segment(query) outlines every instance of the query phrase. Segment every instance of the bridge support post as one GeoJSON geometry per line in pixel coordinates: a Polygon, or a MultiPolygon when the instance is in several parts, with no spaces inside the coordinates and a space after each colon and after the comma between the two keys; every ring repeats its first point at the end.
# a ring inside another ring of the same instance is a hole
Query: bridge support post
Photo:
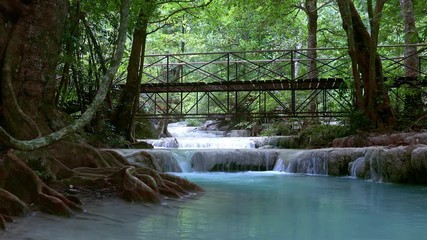
{"type": "Polygon", "coordinates": [[[291,90],[291,108],[292,114],[293,116],[296,112],[296,95],[295,90],[291,90]]]}
{"type": "MultiPolygon", "coordinates": [[[[294,50],[292,50],[291,53],[291,67],[291,80],[292,82],[295,81],[295,61],[294,56],[295,58],[294,50]]],[[[296,96],[295,91],[293,88],[291,91],[291,109],[292,115],[294,115],[296,111],[296,96]]]]}

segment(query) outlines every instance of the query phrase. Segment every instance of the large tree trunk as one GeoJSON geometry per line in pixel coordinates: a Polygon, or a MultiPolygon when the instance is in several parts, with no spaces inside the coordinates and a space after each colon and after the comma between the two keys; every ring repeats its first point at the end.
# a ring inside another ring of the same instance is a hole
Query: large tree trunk
{"type": "Polygon", "coordinates": [[[352,61],[354,82],[355,80],[356,100],[357,106],[370,120],[376,127],[394,126],[396,121],[387,91],[384,84],[384,78],[382,70],[381,60],[377,52],[377,43],[379,27],[379,16],[382,8],[381,1],[377,1],[377,5],[371,19],[371,35],[367,30],[361,18],[352,1],[346,0],[338,0],[338,4],[343,22],[343,27],[347,33],[349,48],[349,54],[352,61]]]}
{"type": "MultiPolygon", "coordinates": [[[[10,1],[0,6],[8,6],[1,13],[5,23],[3,28],[9,28],[11,23],[12,30],[2,41],[5,45],[0,47],[5,52],[2,57],[1,88],[2,103],[1,107],[2,125],[0,129],[0,142],[7,147],[12,147],[22,150],[32,150],[49,145],[82,128],[89,123],[103,102],[113,79],[121,62],[125,45],[129,11],[129,0],[123,0],[117,45],[116,51],[111,61],[110,67],[103,77],[103,83],[99,88],[94,100],[80,118],[72,124],[65,125],[64,115],[57,111],[55,104],[56,81],[54,76],[60,44],[60,38],[64,25],[64,21],[58,22],[58,18],[64,18],[62,10],[57,7],[58,3],[48,3],[31,2],[22,9],[9,7],[14,5],[10,1]],[[29,141],[20,141],[16,139],[33,139],[29,141]],[[33,11],[33,8],[42,8],[43,10],[33,11]],[[27,52],[16,50],[28,48],[27,52]],[[50,20],[45,20],[46,15],[50,20]],[[23,14],[25,10],[28,14],[23,14]]],[[[62,5],[67,9],[66,0],[62,5]]]]}
{"type": "Polygon", "coordinates": [[[61,119],[55,107],[55,95],[56,91],[55,70],[57,63],[61,38],[67,14],[67,1],[35,1],[25,4],[26,1],[2,1],[0,5],[3,7],[2,16],[6,24],[1,24],[0,32],[5,32],[1,46],[3,49],[0,80],[1,84],[1,94],[2,124],[14,138],[29,140],[46,134],[63,126],[61,119]]]}
{"type": "Polygon", "coordinates": [[[55,107],[56,82],[55,75],[59,53],[61,36],[67,14],[67,0],[54,0],[48,1],[36,0],[32,1],[0,0],[0,48],[1,116],[0,139],[2,149],[14,147],[24,151],[10,150],[4,160],[0,158],[0,219],[0,229],[14,208],[25,210],[27,205],[31,205],[45,212],[68,216],[80,209],[75,202],[66,198],[43,182],[33,169],[37,168],[58,184],[68,186],[70,184],[84,187],[86,183],[99,187],[114,186],[120,196],[132,201],[141,201],[158,202],[163,195],[173,195],[180,198],[186,191],[179,187],[177,192],[172,182],[187,184],[187,191],[202,189],[177,177],[160,175],[156,171],[145,168],[135,168],[122,157],[107,151],[99,151],[84,143],[81,137],[74,135],[62,140],[67,136],[89,123],[104,100],[110,83],[120,64],[125,44],[129,7],[129,0],[123,0],[116,52],[106,73],[103,78],[103,83],[93,101],[81,118],[67,125],[64,116],[55,107]],[[20,198],[22,202],[15,200],[20,198]]]}
{"type": "MultiPolygon", "coordinates": [[[[0,80],[1,84],[1,120],[2,130],[6,130],[13,138],[21,140],[29,140],[49,134],[64,126],[64,122],[55,106],[56,83],[55,78],[55,71],[57,64],[62,33],[67,15],[67,1],[63,0],[59,1],[0,1],[0,18],[3,23],[0,26],[0,32],[5,33],[1,35],[0,48],[2,53],[0,62],[1,68],[0,80]]],[[[72,210],[80,209],[76,205],[43,183],[33,171],[11,153],[7,159],[0,161],[0,187],[21,199],[27,204],[36,204],[43,211],[64,215],[72,215],[72,210]]],[[[10,139],[2,139],[2,143],[8,143],[10,139]]],[[[0,211],[0,215],[6,214],[0,211]]],[[[3,138],[7,135],[1,134],[3,138]]]]}

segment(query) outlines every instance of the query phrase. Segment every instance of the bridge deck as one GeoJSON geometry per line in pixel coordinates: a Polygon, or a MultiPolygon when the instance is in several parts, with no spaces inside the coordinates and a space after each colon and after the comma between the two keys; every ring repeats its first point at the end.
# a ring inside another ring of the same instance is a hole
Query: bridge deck
{"type": "MultiPolygon", "coordinates": [[[[209,92],[254,91],[288,90],[316,90],[314,89],[325,90],[330,89],[330,90],[342,88],[346,86],[344,80],[341,78],[314,78],[316,79],[290,80],[277,80],[255,81],[249,81],[213,82],[209,83],[203,82],[181,83],[182,82],[166,83],[153,83],[141,84],[140,92],[145,93],[185,92],[209,92]]],[[[416,83],[417,86],[427,86],[427,78],[398,77],[388,84],[389,88],[399,87],[406,84],[416,83]]],[[[385,77],[385,81],[389,80],[385,77]]]]}
{"type": "Polygon", "coordinates": [[[207,83],[203,82],[185,83],[181,83],[177,82],[173,83],[159,83],[141,84],[141,92],[146,93],[178,92],[214,92],[241,91],[286,90],[302,90],[325,89],[340,89],[344,84],[344,80],[340,78],[327,78],[325,79],[307,79],[295,81],[287,80],[278,80],[256,81],[244,81],[222,82],[215,82],[207,83]]]}

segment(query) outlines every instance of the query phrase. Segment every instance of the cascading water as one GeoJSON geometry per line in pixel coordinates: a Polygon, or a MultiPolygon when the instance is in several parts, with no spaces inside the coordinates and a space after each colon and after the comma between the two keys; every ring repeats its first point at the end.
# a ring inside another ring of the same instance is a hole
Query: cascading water
{"type": "Polygon", "coordinates": [[[293,162],[297,162],[298,156],[303,152],[300,150],[287,150],[285,151],[280,151],[280,153],[273,169],[273,171],[284,172],[289,172],[289,167],[293,162]]]}
{"type": "Polygon", "coordinates": [[[268,171],[291,172],[318,174],[328,174],[327,161],[323,153],[312,152],[308,152],[304,150],[282,149],[261,149],[257,148],[257,143],[267,138],[245,137],[224,137],[226,133],[219,131],[200,131],[193,127],[188,127],[183,123],[176,123],[168,126],[168,129],[174,137],[154,140],[144,140],[154,145],[155,150],[147,150],[161,161],[165,171],[182,172],[200,171],[204,172],[209,171],[221,171],[225,172],[248,171],[268,171]]]}
{"type": "Polygon", "coordinates": [[[363,172],[362,169],[364,168],[366,161],[365,162],[365,157],[359,157],[349,165],[350,171],[350,176],[353,177],[362,177],[363,172]]]}
{"type": "Polygon", "coordinates": [[[193,149],[204,149],[208,148],[212,149],[228,149],[255,148],[255,144],[254,140],[250,138],[236,137],[215,137],[211,138],[207,137],[174,137],[170,138],[166,138],[153,140],[145,140],[156,148],[170,148],[193,149]]]}
{"type": "Polygon", "coordinates": [[[174,123],[168,125],[168,129],[172,136],[168,138],[154,139],[144,140],[151,144],[156,148],[170,148],[193,149],[204,149],[208,148],[221,149],[226,149],[255,148],[256,146],[254,139],[249,137],[224,137],[225,132],[221,131],[201,131],[194,127],[188,127],[184,122],[174,123]]]}
{"type": "Polygon", "coordinates": [[[418,166],[424,166],[422,162],[424,158],[420,157],[413,161],[407,159],[407,149],[403,147],[389,149],[380,147],[364,148],[333,148],[305,150],[264,148],[260,146],[268,146],[272,139],[263,137],[225,137],[225,132],[215,131],[199,131],[194,127],[188,127],[181,123],[169,128],[175,137],[151,141],[157,148],[153,150],[143,150],[152,154],[160,161],[164,171],[173,172],[184,172],[199,171],[204,172],[221,171],[226,172],[249,171],[272,171],[307,174],[339,176],[351,176],[381,182],[404,182],[411,178],[410,173],[413,169],[409,167],[407,161],[411,161],[418,166]]]}
{"type": "Polygon", "coordinates": [[[258,171],[273,170],[279,152],[266,149],[256,149],[257,145],[256,140],[265,138],[241,137],[224,137],[226,132],[218,131],[200,131],[196,128],[187,126],[183,123],[169,124],[168,128],[173,137],[167,138],[148,140],[143,140],[155,146],[155,150],[143,150],[150,153],[159,159],[165,171],[180,172],[203,171],[258,171]]]}

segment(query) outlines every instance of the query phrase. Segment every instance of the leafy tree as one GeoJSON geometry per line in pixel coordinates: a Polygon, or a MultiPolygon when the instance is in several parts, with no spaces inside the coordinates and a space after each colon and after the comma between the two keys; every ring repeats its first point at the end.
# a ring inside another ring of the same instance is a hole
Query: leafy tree
{"type": "Polygon", "coordinates": [[[382,10],[386,0],[377,0],[374,8],[372,1],[368,1],[367,4],[370,32],[365,25],[352,0],[337,0],[343,24],[343,27],[347,34],[349,52],[352,62],[354,84],[356,95],[356,102],[357,106],[371,121],[376,126],[391,126],[395,125],[396,121],[387,91],[385,87],[382,69],[381,60],[377,52],[378,42],[378,38],[380,27],[380,22],[382,10]]]}

